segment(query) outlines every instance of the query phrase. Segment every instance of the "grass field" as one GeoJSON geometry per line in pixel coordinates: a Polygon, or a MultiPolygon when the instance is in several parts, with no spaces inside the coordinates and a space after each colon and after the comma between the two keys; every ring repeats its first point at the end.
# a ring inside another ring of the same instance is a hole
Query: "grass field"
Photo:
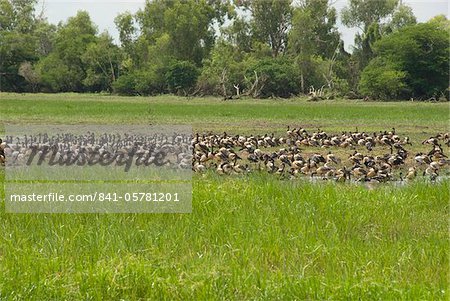
{"type": "Polygon", "coordinates": [[[435,135],[437,131],[449,130],[449,103],[394,102],[386,103],[343,100],[316,102],[306,102],[306,100],[256,100],[222,101],[214,98],[192,99],[163,96],[150,98],[138,97],[118,97],[91,95],[63,94],[50,95],[46,94],[4,94],[0,96],[2,104],[1,116],[4,123],[19,123],[23,122],[47,124],[51,123],[78,124],[189,124],[199,131],[224,131],[241,134],[256,133],[285,132],[287,125],[304,127],[312,129],[319,127],[327,131],[355,130],[356,125],[361,130],[369,131],[389,130],[395,126],[401,134],[435,135]]]}
{"type": "MultiPolygon", "coordinates": [[[[5,214],[3,201],[0,210],[0,300],[213,300],[447,300],[449,296],[449,182],[445,181],[435,184],[421,180],[405,186],[382,185],[372,190],[353,184],[316,184],[303,181],[282,181],[268,175],[256,173],[250,176],[221,177],[215,174],[195,176],[193,184],[193,214],[5,214]]],[[[71,94],[43,95],[0,94],[0,117],[3,123],[79,124],[192,124],[195,130],[245,134],[284,133],[287,125],[337,132],[358,129],[368,131],[388,130],[394,126],[401,135],[410,135],[414,143],[449,128],[449,104],[442,103],[336,101],[312,103],[301,100],[245,100],[224,102],[216,99],[189,99],[172,97],[134,98],[71,94]]]]}

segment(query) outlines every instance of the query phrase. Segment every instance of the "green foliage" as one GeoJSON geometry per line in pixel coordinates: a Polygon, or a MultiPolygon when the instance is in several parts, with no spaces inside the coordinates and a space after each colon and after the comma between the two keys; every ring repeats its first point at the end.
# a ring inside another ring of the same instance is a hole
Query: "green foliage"
{"type": "Polygon", "coordinates": [[[406,95],[406,85],[405,80],[407,73],[398,69],[400,68],[393,62],[386,61],[381,58],[374,58],[364,70],[361,76],[359,91],[364,95],[377,99],[397,99],[402,96],[406,95]]]}
{"type": "Polygon", "coordinates": [[[380,23],[381,20],[391,15],[394,11],[398,3],[398,0],[349,0],[349,5],[342,10],[342,21],[344,25],[351,27],[359,27],[365,31],[371,24],[376,23],[380,23]]]}
{"type": "Polygon", "coordinates": [[[24,91],[31,90],[25,79],[18,74],[20,65],[25,62],[35,62],[38,58],[35,50],[37,47],[35,38],[33,34],[36,22],[34,14],[34,6],[36,1],[32,0],[14,1],[0,0],[0,90],[5,91],[24,91]]]}
{"type": "Polygon", "coordinates": [[[247,2],[243,0],[244,6],[249,8],[252,14],[252,19],[251,23],[253,36],[257,41],[265,43],[270,47],[273,57],[276,57],[282,53],[287,49],[287,44],[288,30],[291,24],[292,12],[291,0],[255,0],[247,2]]]}
{"type": "Polygon", "coordinates": [[[36,0],[0,0],[0,90],[5,91],[97,92],[106,91],[132,95],[152,95],[169,92],[176,93],[201,93],[229,97],[235,94],[266,97],[276,96],[285,97],[323,87],[334,94],[357,93],[358,85],[366,95],[385,98],[400,97],[426,98],[439,96],[447,88],[448,66],[448,39],[450,23],[445,16],[438,16],[429,21],[427,29],[421,25],[415,26],[417,20],[408,6],[398,5],[398,0],[349,0],[347,7],[342,11],[342,22],[347,26],[360,28],[362,32],[356,36],[354,50],[351,55],[346,52],[336,25],[337,12],[328,0],[226,0],[222,1],[202,0],[159,0],[147,1],[144,8],[135,14],[123,13],[114,18],[121,43],[118,47],[107,33],[99,34],[88,13],[82,11],[57,26],[48,24],[43,17],[34,15],[36,0]],[[383,82],[400,84],[390,92],[383,88],[372,91],[383,82]],[[363,80],[359,77],[367,65],[363,80]],[[369,65],[375,56],[381,57],[369,65]]]}
{"type": "Polygon", "coordinates": [[[154,95],[166,92],[167,91],[166,86],[167,86],[166,82],[166,78],[165,76],[167,67],[163,67],[159,68],[149,67],[149,68],[137,71],[135,76],[136,86],[136,91],[141,95],[154,95]]]}
{"type": "Polygon", "coordinates": [[[35,27],[36,19],[34,15],[35,7],[37,0],[0,0],[0,30],[5,31],[13,31],[24,34],[33,32],[35,27]]]}
{"type": "Polygon", "coordinates": [[[33,35],[34,35],[37,41],[36,51],[39,57],[44,57],[50,54],[54,49],[54,44],[57,30],[57,26],[48,23],[45,21],[41,20],[36,23],[36,28],[33,35]]]}
{"type": "Polygon", "coordinates": [[[174,61],[169,67],[165,74],[166,81],[170,92],[179,94],[181,92],[186,93],[195,86],[199,73],[195,65],[188,61],[174,61]]]}
{"type": "Polygon", "coordinates": [[[339,33],[336,26],[337,13],[335,9],[329,5],[328,0],[303,0],[301,5],[294,10],[294,14],[290,36],[291,50],[298,53],[304,52],[308,54],[318,55],[324,58],[331,58],[333,55],[340,41],[339,33]]]}
{"type": "Polygon", "coordinates": [[[398,70],[405,72],[406,76],[405,81],[411,93],[406,97],[421,98],[437,97],[448,87],[449,69],[449,46],[450,42],[448,33],[444,30],[431,23],[432,24],[420,24],[413,26],[406,27],[382,39],[375,45],[376,53],[383,61],[395,63],[398,67],[398,70]]]}
{"type": "Polygon", "coordinates": [[[40,60],[36,68],[40,78],[43,91],[48,92],[72,91],[77,88],[74,84],[77,78],[75,78],[76,74],[70,70],[63,60],[60,59],[56,53],[53,53],[48,56],[40,60]]]}
{"type": "Polygon", "coordinates": [[[236,17],[231,25],[227,27],[221,29],[223,37],[227,42],[236,47],[238,52],[244,52],[248,53],[252,52],[253,48],[253,43],[252,30],[250,23],[242,17],[236,17]]]}
{"type": "Polygon", "coordinates": [[[390,31],[394,31],[398,30],[403,27],[413,25],[417,23],[417,20],[413,13],[412,9],[409,7],[404,5],[400,5],[394,13],[392,17],[392,19],[387,26],[390,31]]]}
{"type": "Polygon", "coordinates": [[[53,29],[46,26],[42,27],[40,31],[40,48],[43,54],[49,53],[49,55],[41,59],[37,65],[36,69],[40,72],[41,84],[45,90],[54,92],[69,91],[76,91],[80,92],[87,91],[91,92],[112,90],[112,84],[118,76],[122,58],[121,49],[112,43],[112,39],[107,33],[97,36],[97,30],[95,26],[92,22],[87,12],[79,11],[77,15],[68,19],[67,23],[61,25],[54,36],[45,35],[45,28],[53,29]]]}
{"type": "MultiPolygon", "coordinates": [[[[166,54],[173,57],[178,60],[190,61],[197,65],[205,58],[213,46],[214,42],[214,32],[213,25],[216,21],[220,25],[223,21],[223,17],[229,12],[229,8],[226,2],[218,1],[212,5],[206,1],[197,1],[193,0],[183,1],[171,1],[158,0],[147,2],[145,8],[135,15],[139,25],[142,39],[138,42],[153,45],[161,35],[167,34],[169,38],[169,45],[166,54]]],[[[130,20],[126,20],[121,23],[129,24],[130,20]]],[[[129,28],[129,25],[121,27],[129,28]]]]}
{"type": "Polygon", "coordinates": [[[132,74],[127,74],[119,77],[112,85],[113,90],[116,94],[121,95],[135,95],[136,93],[136,87],[135,76],[132,74]]]}
{"type": "Polygon", "coordinates": [[[148,68],[137,70],[131,73],[126,74],[119,77],[116,81],[112,83],[114,93],[121,95],[154,95],[166,92],[166,86],[165,69],[160,69],[149,67],[148,68]]]}
{"type": "Polygon", "coordinates": [[[211,95],[221,95],[225,97],[234,94],[234,85],[239,85],[241,91],[245,89],[245,72],[247,63],[244,61],[246,56],[244,52],[243,54],[238,47],[221,40],[213,50],[209,60],[205,60],[203,68],[197,84],[203,93],[211,95]]]}
{"type": "Polygon", "coordinates": [[[119,48],[113,44],[112,39],[108,34],[101,34],[95,43],[91,43],[87,46],[86,50],[82,55],[82,61],[86,66],[86,76],[82,84],[90,91],[108,91],[111,89],[111,85],[116,79],[118,75],[120,62],[121,62],[121,53],[119,48]]]}
{"type": "Polygon", "coordinates": [[[114,20],[116,27],[119,32],[119,38],[123,49],[126,54],[130,57],[135,58],[136,56],[134,46],[136,30],[134,22],[134,18],[132,14],[128,12],[124,12],[126,13],[119,14],[114,20]]]}
{"type": "Polygon", "coordinates": [[[428,23],[440,29],[447,31],[450,36],[450,20],[448,20],[446,16],[442,14],[443,15],[438,15],[431,19],[430,19],[428,23]]]}
{"type": "Polygon", "coordinates": [[[353,56],[357,61],[359,69],[362,70],[370,61],[374,56],[374,51],[373,47],[378,40],[382,38],[382,26],[378,23],[374,23],[370,24],[363,35],[357,34],[355,39],[356,47],[355,51],[353,52],[353,56]]]}
{"type": "Polygon", "coordinates": [[[319,87],[323,85],[323,78],[328,78],[335,77],[332,68],[335,63],[335,54],[341,44],[339,34],[336,27],[336,12],[334,8],[331,8],[326,0],[306,0],[301,3],[303,4],[294,10],[294,15],[292,23],[292,28],[290,32],[290,52],[295,58],[295,62],[299,70],[300,75],[299,79],[301,92],[306,93],[309,86],[319,87]],[[323,69],[324,64],[329,64],[329,72],[323,69]]]}
{"type": "Polygon", "coordinates": [[[71,74],[72,83],[71,83],[69,91],[77,91],[81,92],[87,90],[83,82],[87,75],[87,71],[88,67],[86,62],[82,58],[91,43],[95,43],[97,40],[96,34],[97,30],[95,26],[92,22],[87,12],[83,11],[79,11],[76,16],[69,18],[66,24],[65,24],[58,30],[55,41],[55,52],[56,54],[71,74]]]}
{"type": "Polygon", "coordinates": [[[350,0],[347,6],[341,11],[342,23],[348,27],[356,27],[362,31],[356,34],[354,50],[348,66],[350,71],[348,81],[356,93],[356,86],[360,79],[360,74],[374,56],[374,52],[373,45],[385,35],[396,30],[400,27],[411,21],[410,10],[406,5],[398,6],[398,0],[381,0],[377,1],[367,0],[350,0]]]}
{"type": "Polygon", "coordinates": [[[14,32],[2,32],[0,36],[0,87],[2,91],[27,91],[27,84],[24,78],[18,74],[18,70],[21,63],[27,61],[32,62],[36,61],[37,58],[35,54],[33,40],[30,34],[25,34],[14,32]]]}
{"type": "Polygon", "coordinates": [[[39,75],[33,67],[31,63],[29,62],[23,62],[20,66],[18,70],[18,75],[22,76],[26,81],[30,84],[32,92],[36,92],[40,80],[39,75]]]}
{"type": "Polygon", "coordinates": [[[285,98],[299,93],[298,78],[293,61],[287,58],[267,58],[262,60],[258,60],[247,72],[248,78],[253,82],[256,76],[253,72],[256,71],[259,77],[259,80],[263,86],[259,96],[263,98],[276,96],[285,98]]]}

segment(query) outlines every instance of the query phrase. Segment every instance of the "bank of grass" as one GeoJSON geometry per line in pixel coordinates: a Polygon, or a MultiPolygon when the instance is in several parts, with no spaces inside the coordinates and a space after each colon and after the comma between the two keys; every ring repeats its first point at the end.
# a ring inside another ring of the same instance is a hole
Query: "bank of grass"
{"type": "MultiPolygon", "coordinates": [[[[193,214],[7,214],[4,210],[4,202],[0,202],[0,300],[176,300],[243,300],[252,299],[275,300],[448,300],[449,261],[448,217],[449,183],[445,181],[435,184],[420,181],[400,187],[392,184],[369,188],[359,185],[323,183],[315,185],[304,180],[285,181],[266,174],[255,174],[245,177],[223,177],[213,174],[193,177],[193,214]]],[[[174,123],[192,124],[196,130],[238,133],[284,132],[287,124],[304,126],[313,129],[320,127],[330,131],[353,130],[355,126],[368,131],[395,128],[401,133],[412,135],[414,142],[448,129],[448,103],[370,103],[338,100],[329,102],[309,103],[304,100],[276,100],[225,102],[215,99],[186,99],[170,97],[144,98],[127,98],[91,95],[24,95],[0,94],[0,112],[2,122],[11,123],[123,124],[174,123]]],[[[4,200],[4,190],[1,186],[0,194],[4,200]]]]}

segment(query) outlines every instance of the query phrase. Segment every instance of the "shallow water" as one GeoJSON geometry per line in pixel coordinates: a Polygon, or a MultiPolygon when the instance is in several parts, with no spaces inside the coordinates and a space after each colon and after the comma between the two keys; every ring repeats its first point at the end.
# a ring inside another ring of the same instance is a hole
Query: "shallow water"
{"type": "MultiPolygon", "coordinates": [[[[418,176],[415,180],[409,181],[411,180],[393,180],[385,182],[365,181],[356,181],[354,180],[346,181],[347,184],[359,185],[368,189],[369,190],[373,190],[379,188],[383,186],[404,187],[410,185],[419,181],[431,184],[438,184],[446,181],[450,181],[450,175],[446,175],[438,176],[435,180],[431,181],[429,177],[418,176]]],[[[305,179],[312,183],[318,183],[318,184],[322,183],[333,182],[339,184],[339,183],[331,179],[325,179],[321,177],[309,177],[305,176],[304,179],[305,179]]]]}

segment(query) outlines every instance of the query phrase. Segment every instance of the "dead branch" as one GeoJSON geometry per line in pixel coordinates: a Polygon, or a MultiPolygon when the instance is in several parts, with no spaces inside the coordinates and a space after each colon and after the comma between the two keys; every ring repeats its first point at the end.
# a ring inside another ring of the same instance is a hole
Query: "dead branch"
{"type": "MultiPolygon", "coordinates": [[[[198,86],[193,92],[188,95],[188,99],[191,99],[193,97],[198,96],[202,89],[201,86],[198,86]]],[[[202,96],[200,93],[200,97],[202,96]]]]}
{"type": "Polygon", "coordinates": [[[314,101],[323,100],[324,98],[324,92],[323,90],[325,86],[323,86],[319,89],[317,90],[313,87],[315,86],[310,86],[308,95],[309,95],[308,101],[314,101]]]}
{"type": "MultiPolygon", "coordinates": [[[[256,70],[254,71],[255,77],[255,79],[250,89],[246,91],[243,95],[249,96],[247,95],[252,95],[253,98],[257,98],[260,96],[261,92],[265,85],[265,81],[268,79],[265,77],[260,78],[259,79],[258,74],[256,70]]],[[[246,77],[244,78],[247,80],[248,80],[246,77]]]]}
{"type": "Polygon", "coordinates": [[[236,90],[236,98],[239,99],[240,97],[240,87],[238,83],[237,85],[233,85],[236,90]]]}

